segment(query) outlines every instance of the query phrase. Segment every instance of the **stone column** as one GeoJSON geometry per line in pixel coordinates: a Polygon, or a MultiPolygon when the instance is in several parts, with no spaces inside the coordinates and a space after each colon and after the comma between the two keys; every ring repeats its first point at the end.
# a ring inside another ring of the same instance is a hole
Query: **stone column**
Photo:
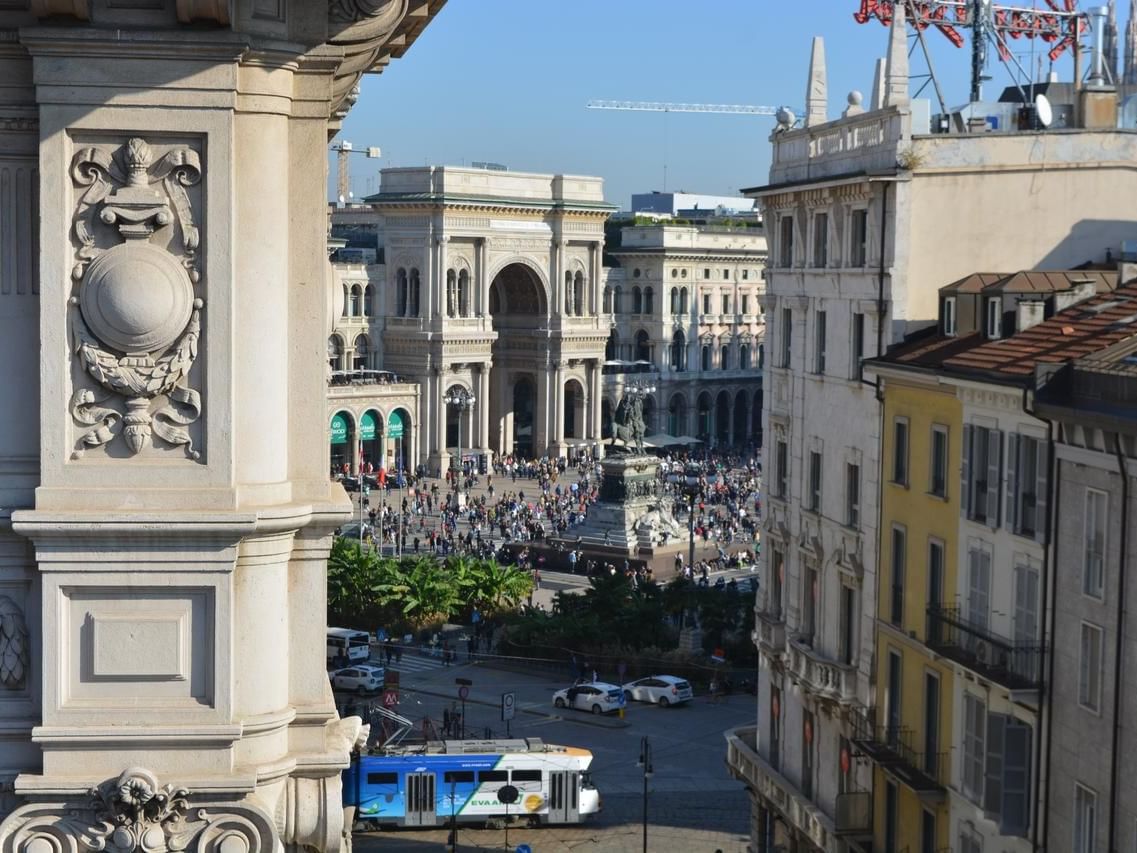
{"type": "Polygon", "coordinates": [[[487,362],[479,366],[478,380],[479,432],[479,447],[488,454],[491,450],[490,437],[490,409],[491,405],[490,392],[490,366],[487,362]]]}
{"type": "Polygon", "coordinates": [[[357,4],[265,4],[248,0],[117,4],[3,3],[0,17],[0,354],[0,604],[6,662],[0,681],[0,783],[11,783],[0,803],[0,845],[10,853],[103,848],[259,853],[339,850],[342,828],[341,779],[359,724],[338,720],[324,666],[326,566],[331,530],[351,514],[346,494],[327,479],[325,347],[331,324],[326,243],[326,168],[326,148],[361,74],[394,36],[405,46],[422,27],[422,19],[403,25],[399,9],[357,4]],[[177,790],[160,812],[134,809],[130,791],[160,790],[177,790]],[[55,19],[40,28],[36,13],[55,19]]]}
{"type": "Polygon", "coordinates": [[[565,412],[564,375],[563,362],[557,360],[554,371],[555,382],[554,433],[558,453],[562,452],[565,438],[564,428],[565,412]]]}
{"type": "Polygon", "coordinates": [[[601,271],[599,262],[600,256],[600,243],[594,242],[589,244],[589,287],[590,313],[594,315],[598,314],[602,307],[600,288],[601,271]]]}
{"type": "Polygon", "coordinates": [[[488,316],[488,294],[491,282],[487,280],[488,271],[487,266],[487,242],[485,237],[477,238],[475,255],[476,271],[475,277],[476,287],[476,314],[480,317],[488,316]]]}
{"type": "Polygon", "coordinates": [[[590,401],[594,433],[591,437],[601,446],[603,428],[602,419],[602,372],[601,363],[598,359],[592,363],[592,390],[590,401]]]}
{"type": "Polygon", "coordinates": [[[443,235],[435,238],[436,250],[436,262],[431,287],[434,294],[436,310],[434,316],[439,317],[445,322],[447,316],[447,284],[446,280],[447,264],[447,244],[450,237],[443,235]]]}

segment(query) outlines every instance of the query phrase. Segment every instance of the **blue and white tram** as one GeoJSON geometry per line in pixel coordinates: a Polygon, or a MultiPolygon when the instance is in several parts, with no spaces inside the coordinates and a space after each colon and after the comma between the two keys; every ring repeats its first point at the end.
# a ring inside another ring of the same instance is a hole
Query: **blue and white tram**
{"type": "Polygon", "coordinates": [[[357,755],[344,773],[344,805],[355,809],[354,820],[370,828],[402,826],[417,827],[459,823],[484,823],[503,819],[527,821],[530,825],[578,823],[601,809],[601,797],[588,775],[593,753],[584,749],[547,744],[536,738],[477,741],[445,741],[397,748],[380,754],[357,755]],[[496,793],[507,784],[518,789],[518,802],[507,807],[500,802],[496,793]]]}

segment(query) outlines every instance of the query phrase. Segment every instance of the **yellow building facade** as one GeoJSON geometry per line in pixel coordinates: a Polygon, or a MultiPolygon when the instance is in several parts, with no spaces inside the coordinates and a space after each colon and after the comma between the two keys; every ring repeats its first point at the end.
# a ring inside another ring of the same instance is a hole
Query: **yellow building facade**
{"type": "Polygon", "coordinates": [[[874,850],[936,853],[952,846],[948,787],[951,777],[954,684],[951,662],[942,662],[929,648],[929,609],[949,601],[956,587],[960,503],[959,480],[963,412],[954,387],[942,384],[934,373],[883,359],[871,365],[883,392],[880,553],[875,652],[876,712],[874,723],[864,725],[856,742],[858,753],[874,763],[874,850]]]}

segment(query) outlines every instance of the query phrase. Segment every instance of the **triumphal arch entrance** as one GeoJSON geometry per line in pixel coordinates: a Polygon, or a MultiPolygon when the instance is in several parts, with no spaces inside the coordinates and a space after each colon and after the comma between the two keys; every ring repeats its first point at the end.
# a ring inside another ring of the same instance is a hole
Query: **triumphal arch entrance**
{"type": "Polygon", "coordinates": [[[382,343],[385,367],[422,384],[421,459],[434,473],[449,467],[457,454],[474,461],[512,455],[527,458],[598,451],[600,439],[601,372],[610,319],[602,310],[601,261],[604,222],[615,208],[604,202],[600,178],[508,172],[473,168],[425,167],[383,170],[381,191],[367,200],[383,218],[386,283],[383,292],[385,323],[382,343]]]}

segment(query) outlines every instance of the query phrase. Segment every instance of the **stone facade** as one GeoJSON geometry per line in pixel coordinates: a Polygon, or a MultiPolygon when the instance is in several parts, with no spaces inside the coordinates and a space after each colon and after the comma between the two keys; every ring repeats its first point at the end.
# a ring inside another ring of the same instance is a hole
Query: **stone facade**
{"type": "Polygon", "coordinates": [[[329,485],[325,454],[325,347],[332,320],[326,298],[325,169],[316,169],[363,73],[403,53],[443,2],[320,3],[47,1],[4,3],[0,24],[0,351],[6,374],[0,386],[0,612],[8,643],[0,704],[4,850],[96,851],[339,849],[341,842],[340,778],[358,727],[337,719],[324,666],[325,563],[332,530],[350,510],[342,489],[329,485]]]}
{"type": "Polygon", "coordinates": [[[648,432],[700,438],[707,446],[730,447],[760,443],[765,322],[761,301],[765,291],[762,274],[766,259],[766,235],[761,228],[741,224],[673,225],[663,224],[622,227],[618,244],[607,251],[620,265],[607,270],[605,308],[611,307],[613,322],[606,350],[603,411],[605,434],[628,381],[650,382],[658,390],[644,401],[648,432]]]}

